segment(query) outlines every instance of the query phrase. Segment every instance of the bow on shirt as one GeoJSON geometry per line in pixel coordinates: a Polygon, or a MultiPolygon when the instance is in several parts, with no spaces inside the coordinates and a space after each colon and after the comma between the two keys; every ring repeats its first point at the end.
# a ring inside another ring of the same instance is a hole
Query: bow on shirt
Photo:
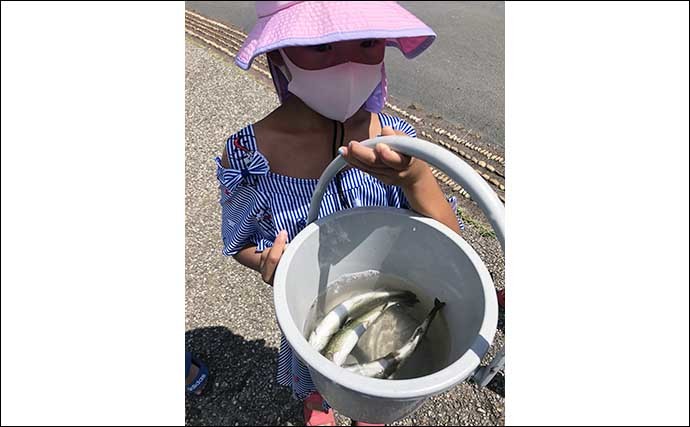
{"type": "Polygon", "coordinates": [[[243,181],[251,175],[258,176],[267,174],[269,170],[268,160],[263,155],[258,152],[254,152],[248,163],[245,163],[245,167],[240,169],[228,168],[224,168],[221,163],[220,158],[216,158],[216,162],[218,166],[218,178],[225,187],[231,191],[243,181]]]}

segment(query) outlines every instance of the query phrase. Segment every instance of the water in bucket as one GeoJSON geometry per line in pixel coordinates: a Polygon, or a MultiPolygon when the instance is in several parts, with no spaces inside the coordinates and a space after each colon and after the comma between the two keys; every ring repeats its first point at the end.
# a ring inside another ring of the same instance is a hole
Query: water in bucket
{"type": "MultiPolygon", "coordinates": [[[[435,296],[420,294],[419,287],[399,277],[388,274],[382,274],[374,269],[357,273],[344,275],[328,285],[326,293],[318,296],[311,306],[303,335],[308,338],[318,321],[335,306],[355,295],[373,290],[409,290],[416,294],[420,302],[411,307],[397,305],[386,311],[362,336],[346,360],[345,364],[370,362],[402,347],[431,310],[435,296]],[[319,310],[319,301],[326,301],[325,305],[321,304],[324,310],[319,310]]],[[[453,308],[446,306],[436,315],[427,333],[412,355],[390,379],[408,379],[424,376],[445,368],[449,363],[449,330],[444,311],[453,308]]]]}

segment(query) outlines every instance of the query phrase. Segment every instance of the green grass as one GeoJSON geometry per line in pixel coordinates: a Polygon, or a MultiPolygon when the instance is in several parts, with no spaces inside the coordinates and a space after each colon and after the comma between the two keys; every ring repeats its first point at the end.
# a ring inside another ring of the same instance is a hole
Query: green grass
{"type": "Polygon", "coordinates": [[[479,233],[483,237],[489,237],[496,238],[496,235],[494,231],[491,227],[484,223],[474,219],[462,212],[460,208],[457,209],[457,214],[462,220],[466,224],[475,228],[479,233]]]}

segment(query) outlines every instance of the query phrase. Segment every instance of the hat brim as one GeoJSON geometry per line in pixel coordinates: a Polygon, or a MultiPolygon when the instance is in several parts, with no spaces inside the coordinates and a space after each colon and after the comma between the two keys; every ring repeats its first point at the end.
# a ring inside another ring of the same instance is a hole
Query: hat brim
{"type": "Polygon", "coordinates": [[[240,49],[235,59],[236,64],[245,70],[249,69],[255,57],[270,51],[289,46],[308,46],[349,40],[368,39],[385,39],[388,46],[396,47],[408,58],[414,58],[431,45],[436,37],[435,33],[420,20],[395,2],[391,1],[306,1],[299,2],[272,15],[259,18],[240,49]]]}

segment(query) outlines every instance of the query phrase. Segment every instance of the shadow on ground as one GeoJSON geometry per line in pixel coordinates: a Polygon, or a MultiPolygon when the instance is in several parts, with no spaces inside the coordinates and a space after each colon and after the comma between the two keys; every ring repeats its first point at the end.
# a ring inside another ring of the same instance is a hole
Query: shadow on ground
{"type": "Polygon", "coordinates": [[[490,390],[496,393],[505,399],[505,373],[502,371],[496,374],[496,375],[486,387],[490,390]]]}
{"type": "Polygon", "coordinates": [[[277,350],[266,346],[264,340],[248,341],[224,327],[210,327],[185,331],[186,349],[204,361],[208,365],[211,376],[209,386],[200,397],[186,397],[186,425],[302,425],[301,405],[291,397],[291,392],[276,383],[277,357],[277,350]]]}

